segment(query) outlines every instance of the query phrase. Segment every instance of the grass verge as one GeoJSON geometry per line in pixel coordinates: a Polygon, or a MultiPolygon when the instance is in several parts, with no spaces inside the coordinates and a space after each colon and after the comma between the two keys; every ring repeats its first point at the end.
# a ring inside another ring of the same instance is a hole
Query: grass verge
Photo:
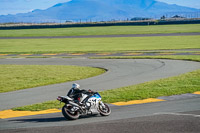
{"type": "Polygon", "coordinates": [[[81,52],[85,53],[96,52],[96,53],[104,51],[111,52],[129,51],[138,50],[146,50],[177,49],[191,49],[200,48],[199,44],[200,40],[200,36],[171,36],[163,37],[159,36],[161,37],[132,37],[110,38],[81,38],[77,39],[75,38],[53,39],[1,39],[0,42],[0,53],[5,54],[12,53],[10,54],[18,53],[16,54],[24,53],[28,54],[55,53],[68,53],[73,52],[77,53],[81,52]]]}
{"type": "Polygon", "coordinates": [[[101,57],[89,57],[92,59],[167,59],[180,60],[195,61],[200,62],[200,56],[198,55],[161,55],[163,56],[159,55],[161,56],[109,56],[105,57],[107,56],[101,57]]]}
{"type": "Polygon", "coordinates": [[[101,92],[102,98],[105,102],[111,103],[125,101],[135,100],[139,100],[149,98],[156,98],[160,96],[166,96],[177,95],[187,93],[192,93],[200,90],[200,70],[197,70],[192,72],[184,74],[174,77],[152,81],[136,85],[132,86],[124,87],[116,89],[104,91],[105,92],[101,92]]]}
{"type": "Polygon", "coordinates": [[[90,27],[70,28],[60,28],[40,29],[30,29],[10,30],[1,30],[0,35],[0,37],[21,37],[40,36],[74,36],[93,35],[110,35],[129,34],[146,34],[165,33],[176,33],[195,32],[199,32],[199,30],[200,24],[184,24],[182,25],[161,25],[141,26],[115,26],[95,27],[90,27]]]}
{"type": "Polygon", "coordinates": [[[25,106],[21,107],[17,107],[12,109],[14,111],[40,111],[50,109],[61,109],[63,107],[64,103],[61,103],[58,101],[53,100],[55,101],[49,101],[41,103],[30,105],[25,106]]]}
{"type": "Polygon", "coordinates": [[[54,65],[0,65],[0,93],[6,92],[35,87],[39,86],[52,84],[66,82],[78,80],[98,75],[104,73],[105,71],[104,69],[94,68],[89,67],[69,66],[64,66],[58,65],[60,66],[54,65]]]}
{"type": "MultiPolygon", "coordinates": [[[[108,103],[112,103],[122,101],[137,100],[149,98],[155,98],[161,96],[167,96],[181,94],[188,93],[192,93],[196,91],[200,91],[200,70],[196,70],[196,71],[191,72],[174,77],[167,78],[148,82],[136,85],[124,87],[116,89],[109,90],[101,92],[100,93],[104,102],[108,103]]],[[[47,101],[47,102],[36,104],[25,106],[23,107],[13,108],[13,110],[29,111],[29,110],[33,111],[51,109],[51,108],[55,108],[59,109],[64,105],[62,104],[60,105],[58,101],[47,101]]],[[[191,55],[192,56],[176,56],[170,55],[172,56],[159,56],[157,57],[149,56],[149,58],[163,58],[178,59],[198,61],[200,62],[200,57],[191,55]]],[[[127,57],[130,58],[132,57],[127,57]]]]}

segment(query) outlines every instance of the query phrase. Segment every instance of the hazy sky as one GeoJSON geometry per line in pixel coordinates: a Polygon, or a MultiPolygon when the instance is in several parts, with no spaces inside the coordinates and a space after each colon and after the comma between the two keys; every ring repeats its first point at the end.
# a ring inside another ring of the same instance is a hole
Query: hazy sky
{"type": "Polygon", "coordinates": [[[184,6],[195,8],[196,8],[200,9],[200,0],[156,0],[159,1],[171,4],[175,4],[179,5],[184,6]]]}
{"type": "Polygon", "coordinates": [[[19,13],[24,13],[29,12],[35,9],[45,9],[50,7],[58,3],[61,3],[66,2],[71,0],[0,0],[0,15],[14,14],[19,13]]]}
{"type": "MultiPolygon", "coordinates": [[[[14,14],[19,13],[24,13],[29,12],[35,9],[45,9],[50,7],[58,3],[61,3],[66,2],[71,0],[0,0],[0,15],[14,14]]],[[[187,6],[200,9],[200,0],[156,0],[159,1],[165,2],[171,4],[176,4],[184,6],[187,6]]]]}

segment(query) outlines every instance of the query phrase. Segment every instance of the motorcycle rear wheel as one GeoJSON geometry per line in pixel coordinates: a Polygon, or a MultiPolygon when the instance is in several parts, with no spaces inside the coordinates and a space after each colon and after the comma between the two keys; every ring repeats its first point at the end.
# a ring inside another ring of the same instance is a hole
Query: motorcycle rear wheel
{"type": "Polygon", "coordinates": [[[104,103],[105,107],[104,109],[100,104],[98,109],[100,113],[101,114],[99,115],[106,116],[110,115],[111,111],[111,110],[108,105],[104,103]]]}
{"type": "Polygon", "coordinates": [[[79,118],[80,114],[78,111],[72,112],[70,112],[70,108],[73,106],[66,106],[66,105],[62,107],[62,113],[65,118],[69,120],[75,120],[79,118]]]}

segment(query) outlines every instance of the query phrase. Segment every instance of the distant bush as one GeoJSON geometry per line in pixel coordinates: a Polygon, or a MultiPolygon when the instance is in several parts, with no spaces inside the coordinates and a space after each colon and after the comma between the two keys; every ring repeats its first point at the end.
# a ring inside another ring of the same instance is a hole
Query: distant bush
{"type": "Polygon", "coordinates": [[[14,23],[8,24],[1,24],[0,26],[0,30],[15,29],[32,29],[49,28],[63,28],[80,27],[86,27],[103,26],[119,26],[136,25],[160,25],[177,24],[200,24],[200,19],[184,19],[186,18],[173,19],[173,18],[161,20],[153,20],[149,18],[133,18],[132,21],[113,21],[108,22],[108,21],[99,22],[95,22],[77,23],[60,23],[62,24],[56,23],[50,23],[36,24],[22,23],[12,24],[14,23]],[[147,20],[139,20],[133,21],[135,19],[149,19],[147,20]]]}

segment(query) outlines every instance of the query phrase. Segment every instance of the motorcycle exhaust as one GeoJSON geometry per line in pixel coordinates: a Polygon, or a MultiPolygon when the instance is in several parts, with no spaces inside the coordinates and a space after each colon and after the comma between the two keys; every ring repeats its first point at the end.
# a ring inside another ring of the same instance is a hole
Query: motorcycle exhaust
{"type": "Polygon", "coordinates": [[[82,112],[86,112],[81,108],[82,107],[77,104],[73,102],[69,101],[69,104],[74,105],[72,106],[78,107],[81,111],[82,112]]]}
{"type": "Polygon", "coordinates": [[[69,105],[70,104],[79,108],[81,108],[79,105],[73,102],[69,101],[69,105]]]}

